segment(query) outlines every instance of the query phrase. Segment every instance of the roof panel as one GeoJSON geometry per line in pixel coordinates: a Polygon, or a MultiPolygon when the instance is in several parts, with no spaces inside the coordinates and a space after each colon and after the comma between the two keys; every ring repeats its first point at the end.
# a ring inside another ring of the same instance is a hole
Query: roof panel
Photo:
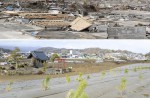
{"type": "Polygon", "coordinates": [[[81,31],[91,26],[92,24],[85,19],[80,17],[76,18],[70,25],[71,25],[71,29],[78,31],[81,31]]]}
{"type": "Polygon", "coordinates": [[[37,58],[35,59],[44,60],[49,60],[49,59],[45,54],[43,51],[32,51],[31,53],[33,57],[37,58]]]}

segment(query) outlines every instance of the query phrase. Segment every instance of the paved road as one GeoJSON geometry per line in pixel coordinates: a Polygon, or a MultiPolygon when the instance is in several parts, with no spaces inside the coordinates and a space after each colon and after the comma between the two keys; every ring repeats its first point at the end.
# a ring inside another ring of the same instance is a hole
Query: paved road
{"type": "MultiPolygon", "coordinates": [[[[127,88],[124,94],[124,98],[150,98],[150,70],[139,70],[136,72],[133,71],[133,68],[137,66],[149,66],[150,68],[150,64],[131,64],[133,65],[126,66],[119,68],[114,69],[116,73],[112,74],[111,75],[109,71],[106,71],[106,75],[103,80],[100,77],[101,73],[97,73],[91,74],[91,78],[87,80],[88,84],[88,85],[85,91],[89,96],[89,98],[121,98],[120,95],[119,91],[116,88],[119,84],[121,80],[122,77],[126,77],[127,81],[127,88]],[[129,73],[128,74],[124,73],[124,69],[125,69],[127,68],[129,69],[129,73]],[[144,78],[143,80],[140,80],[139,77],[140,74],[142,74],[144,78]]],[[[66,83],[65,78],[56,78],[52,79],[49,85],[50,85],[50,89],[46,91],[43,91],[41,85],[42,80],[34,80],[19,82],[15,82],[12,87],[13,89],[12,91],[8,92],[4,91],[4,87],[5,88],[7,83],[0,83],[0,89],[1,87],[0,94],[0,98],[65,98],[65,97],[67,93],[70,89],[76,89],[78,83],[75,79],[78,77],[76,76],[72,76],[71,79],[71,83],[66,83]]],[[[83,77],[86,78],[86,75],[83,77]]]]}

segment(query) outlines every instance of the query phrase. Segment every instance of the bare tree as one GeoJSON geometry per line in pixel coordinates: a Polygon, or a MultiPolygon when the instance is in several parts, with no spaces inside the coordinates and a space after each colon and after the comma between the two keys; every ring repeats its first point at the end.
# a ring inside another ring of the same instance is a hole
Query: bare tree
{"type": "Polygon", "coordinates": [[[11,53],[11,54],[8,59],[11,61],[15,61],[13,62],[17,65],[15,67],[17,70],[18,66],[18,65],[20,61],[22,58],[20,54],[19,55],[20,49],[16,47],[11,53]]]}

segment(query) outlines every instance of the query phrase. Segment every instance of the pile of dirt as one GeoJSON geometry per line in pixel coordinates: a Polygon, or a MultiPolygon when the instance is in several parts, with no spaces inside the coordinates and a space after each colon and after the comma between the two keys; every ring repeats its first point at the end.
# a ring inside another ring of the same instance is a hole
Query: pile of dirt
{"type": "Polygon", "coordinates": [[[87,12],[97,12],[98,10],[98,8],[96,6],[92,5],[83,5],[84,9],[86,9],[87,12]]]}
{"type": "Polygon", "coordinates": [[[74,3],[70,5],[70,10],[73,11],[77,11],[90,12],[96,12],[100,9],[96,6],[94,5],[88,5],[76,3],[74,3]]]}
{"type": "Polygon", "coordinates": [[[37,9],[42,9],[40,10],[45,9],[45,10],[49,8],[42,2],[38,1],[39,2],[35,2],[27,3],[24,5],[21,6],[24,8],[37,9]]]}

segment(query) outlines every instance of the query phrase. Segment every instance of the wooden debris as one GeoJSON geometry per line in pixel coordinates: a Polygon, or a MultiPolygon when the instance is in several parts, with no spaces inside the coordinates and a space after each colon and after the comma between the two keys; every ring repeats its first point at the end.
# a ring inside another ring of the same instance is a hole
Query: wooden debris
{"type": "Polygon", "coordinates": [[[62,27],[69,26],[70,22],[65,21],[61,20],[41,20],[37,21],[35,21],[31,24],[38,26],[43,27],[62,27]]]}
{"type": "Polygon", "coordinates": [[[56,20],[60,20],[65,19],[63,20],[72,18],[74,17],[69,16],[66,14],[50,15],[52,14],[46,13],[22,13],[18,15],[21,16],[19,17],[30,19],[43,19],[56,20]]]}
{"type": "Polygon", "coordinates": [[[91,26],[92,24],[90,20],[87,19],[89,18],[79,17],[77,18],[70,24],[71,26],[71,28],[72,30],[81,31],[91,26]]]}

